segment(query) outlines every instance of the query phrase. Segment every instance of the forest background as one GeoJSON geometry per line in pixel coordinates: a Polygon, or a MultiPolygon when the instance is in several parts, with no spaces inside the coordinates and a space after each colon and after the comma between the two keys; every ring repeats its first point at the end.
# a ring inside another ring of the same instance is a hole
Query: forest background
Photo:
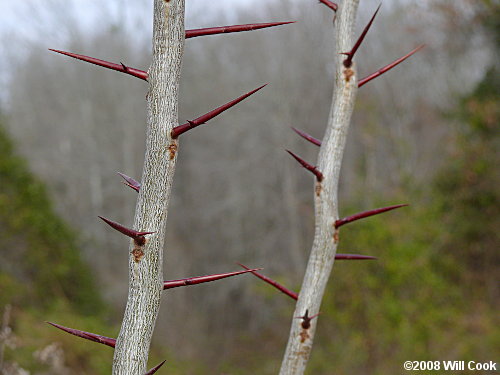
{"type": "MultiPolygon", "coordinates": [[[[339,252],[375,255],[377,262],[336,262],[323,306],[309,374],[400,374],[404,360],[497,360],[500,346],[499,317],[499,156],[498,151],[500,6],[497,0],[386,1],[357,59],[361,76],[367,75],[423,42],[427,47],[406,63],[360,89],[341,177],[341,213],[345,215],[383,205],[410,203],[408,208],[353,224],[343,231],[339,252]]],[[[50,53],[47,48],[63,49],[147,70],[150,61],[151,1],[25,1],[14,5],[8,0],[0,0],[4,11],[0,17],[0,105],[0,312],[4,315],[0,340],[0,368],[7,374],[107,374],[111,369],[112,350],[62,333],[43,323],[47,320],[116,338],[127,292],[127,241],[96,219],[99,214],[129,226],[137,196],[120,183],[117,170],[139,179],[144,153],[146,85],[141,81],[50,53]]],[[[332,13],[314,0],[263,0],[256,2],[217,2],[208,9],[204,0],[187,1],[187,28],[244,23],[297,20],[297,24],[248,33],[198,38],[187,42],[181,84],[180,120],[193,118],[265,82],[271,83],[261,93],[183,139],[170,208],[165,266],[167,279],[238,270],[234,262],[265,268],[264,273],[298,291],[313,236],[312,180],[283,150],[292,149],[308,160],[315,160],[317,150],[293,134],[292,125],[321,138],[326,122],[332,90],[332,13]]],[[[170,374],[275,374],[285,348],[293,302],[250,275],[209,284],[172,290],[165,296],[157,324],[151,364],[167,357],[170,374]]],[[[358,26],[364,25],[379,2],[361,1],[358,26]]]]}

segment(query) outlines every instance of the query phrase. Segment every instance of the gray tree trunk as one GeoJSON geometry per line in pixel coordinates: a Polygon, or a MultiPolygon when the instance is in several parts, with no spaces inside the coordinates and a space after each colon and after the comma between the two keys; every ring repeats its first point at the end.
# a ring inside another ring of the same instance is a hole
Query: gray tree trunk
{"type": "Polygon", "coordinates": [[[354,64],[347,69],[342,63],[346,57],[339,52],[349,52],[353,46],[353,35],[356,16],[359,0],[344,0],[339,5],[335,22],[336,65],[335,82],[332,104],[327,127],[320,151],[317,165],[323,176],[323,180],[315,184],[315,234],[310,257],[292,321],[289,338],[280,373],[282,375],[298,375],[304,373],[311,352],[316,326],[318,319],[313,319],[307,329],[302,326],[302,320],[297,318],[307,313],[311,316],[319,312],[322,299],[333,265],[338,241],[338,233],[333,225],[338,218],[338,204],[337,200],[339,176],[346,138],[354,106],[358,80],[354,64]]]}
{"type": "Polygon", "coordinates": [[[165,225],[167,217],[169,201],[177,154],[177,141],[173,140],[170,135],[172,128],[178,125],[178,91],[185,37],[184,24],[184,0],[154,0],[153,40],[153,55],[149,73],[150,87],[147,96],[147,132],[146,149],[141,187],[138,197],[134,222],[134,229],[140,231],[155,231],[153,235],[148,235],[146,243],[142,244],[131,241],[129,263],[129,293],[123,321],[114,352],[113,375],[142,375],[146,372],[149,347],[159,309],[163,283],[162,269],[165,225]]]}

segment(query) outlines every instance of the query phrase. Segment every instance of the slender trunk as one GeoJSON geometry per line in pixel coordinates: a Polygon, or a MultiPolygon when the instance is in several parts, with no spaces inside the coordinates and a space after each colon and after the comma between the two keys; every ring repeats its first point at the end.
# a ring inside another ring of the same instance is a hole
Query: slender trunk
{"type": "Polygon", "coordinates": [[[339,175],[346,138],[354,105],[358,79],[354,64],[347,68],[342,63],[345,57],[338,53],[350,51],[353,45],[353,36],[355,21],[359,0],[344,0],[339,6],[335,23],[336,62],[335,85],[331,110],[326,131],[319,154],[318,168],[323,175],[323,179],[315,184],[315,234],[310,257],[292,321],[290,334],[280,373],[282,375],[298,375],[304,373],[311,351],[316,327],[317,319],[310,320],[308,328],[304,319],[296,319],[305,315],[312,316],[318,313],[320,308],[322,297],[332,269],[338,241],[338,233],[333,225],[338,218],[338,205],[337,200],[339,175]]]}
{"type": "Polygon", "coordinates": [[[145,243],[131,241],[129,263],[129,294],[121,329],[116,344],[113,363],[113,375],[141,375],[146,373],[148,355],[151,339],[159,309],[163,283],[162,271],[164,236],[170,193],[175,167],[177,151],[177,142],[171,138],[171,129],[178,124],[178,90],[185,36],[184,31],[184,0],[154,0],[153,49],[153,57],[148,76],[150,87],[147,96],[148,109],[146,151],[141,186],[138,198],[133,228],[140,231],[154,231],[155,233],[148,236],[145,243]]]}

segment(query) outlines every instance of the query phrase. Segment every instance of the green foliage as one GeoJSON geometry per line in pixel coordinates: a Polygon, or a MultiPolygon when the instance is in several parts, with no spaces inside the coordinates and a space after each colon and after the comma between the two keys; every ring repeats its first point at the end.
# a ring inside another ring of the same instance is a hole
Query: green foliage
{"type": "Polygon", "coordinates": [[[73,307],[86,314],[95,314],[102,311],[103,306],[99,294],[94,286],[90,270],[81,260],[76,241],[76,236],[54,212],[44,187],[30,172],[25,162],[14,154],[13,146],[3,128],[0,126],[0,179],[2,183],[0,193],[0,247],[2,251],[2,261],[0,265],[0,278],[7,280],[11,288],[2,289],[2,303],[13,302],[19,305],[48,308],[56,300],[60,298],[68,299],[73,307]],[[6,295],[15,290],[11,300],[7,300],[6,295]]]}
{"type": "Polygon", "coordinates": [[[111,329],[104,322],[104,307],[98,291],[94,285],[90,269],[81,259],[75,235],[55,213],[43,185],[30,172],[24,160],[14,154],[13,146],[5,131],[0,124],[0,222],[0,245],[2,260],[0,264],[0,317],[8,303],[12,308],[8,324],[12,329],[13,347],[8,346],[5,350],[5,361],[18,363],[21,367],[31,371],[53,371],[52,367],[36,356],[37,351],[50,347],[63,349],[65,365],[80,373],[109,374],[112,350],[104,350],[96,345],[63,333],[47,325],[43,321],[50,320],[73,327],[105,334],[111,329]]]}
{"type": "Polygon", "coordinates": [[[437,178],[434,192],[439,200],[442,213],[443,237],[442,250],[460,266],[455,271],[457,282],[470,284],[469,293],[482,293],[485,298],[491,300],[499,298],[497,275],[499,271],[500,257],[498,250],[499,240],[498,229],[500,225],[500,175],[497,170],[500,165],[498,127],[500,116],[499,100],[500,96],[498,89],[500,85],[499,70],[491,69],[473,93],[463,99],[458,114],[462,126],[457,133],[456,146],[453,157],[437,178]]]}

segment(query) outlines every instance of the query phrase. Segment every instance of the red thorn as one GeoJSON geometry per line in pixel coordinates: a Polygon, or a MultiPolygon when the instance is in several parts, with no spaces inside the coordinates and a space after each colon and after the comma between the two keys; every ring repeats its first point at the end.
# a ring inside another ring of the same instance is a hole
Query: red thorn
{"type": "Polygon", "coordinates": [[[118,175],[122,177],[125,181],[125,185],[133,189],[137,192],[139,192],[141,186],[139,182],[132,178],[120,172],[117,172],[118,175]]]}
{"type": "Polygon", "coordinates": [[[293,23],[296,21],[289,21],[287,22],[259,23],[238,25],[217,27],[186,30],[185,35],[186,39],[201,36],[218,34],[239,32],[256,30],[259,29],[277,26],[293,23]]]}
{"type": "Polygon", "coordinates": [[[176,280],[165,281],[163,289],[170,289],[178,287],[192,285],[214,281],[250,272],[254,272],[263,269],[259,268],[257,269],[250,269],[243,271],[238,271],[220,274],[202,276],[187,278],[176,280]]]}
{"type": "Polygon", "coordinates": [[[422,44],[404,56],[387,65],[368,76],[362,79],[358,82],[358,87],[360,87],[372,80],[378,77],[407,59],[408,58],[420,50],[426,45],[422,44]]]}
{"type": "Polygon", "coordinates": [[[151,375],[157,372],[163,365],[166,361],[165,359],[164,361],[163,361],[159,364],[147,372],[145,375],[151,375]]]}
{"type": "Polygon", "coordinates": [[[296,293],[288,289],[277,282],[257,272],[252,270],[246,266],[240,263],[236,263],[239,265],[247,270],[248,270],[257,277],[271,285],[283,293],[292,298],[296,300],[298,299],[298,293],[296,293]]]}
{"type": "Polygon", "coordinates": [[[335,256],[335,260],[375,260],[378,258],[371,256],[362,255],[356,254],[336,254],[335,256]]]}
{"type": "Polygon", "coordinates": [[[336,12],[338,8],[338,5],[335,3],[329,0],[319,0],[319,2],[325,5],[331,9],[336,12]]]}
{"type": "Polygon", "coordinates": [[[310,317],[308,315],[308,311],[307,309],[305,313],[303,316],[297,317],[295,318],[300,319],[302,319],[303,320],[301,324],[302,328],[305,329],[309,329],[311,324],[310,323],[313,319],[320,315],[320,312],[310,317]]]}
{"type": "Polygon", "coordinates": [[[83,55],[72,53],[54,49],[48,49],[51,51],[65,55],[74,58],[93,64],[113,70],[128,74],[146,81],[148,77],[148,73],[144,71],[138,69],[132,68],[126,66],[122,63],[118,64],[94,58],[83,55]]]}
{"type": "Polygon", "coordinates": [[[302,131],[293,127],[291,128],[299,135],[308,141],[312,143],[317,146],[321,146],[322,142],[321,141],[302,131]]]}
{"type": "Polygon", "coordinates": [[[248,97],[261,89],[268,84],[265,84],[233,100],[205,114],[191,121],[187,121],[187,123],[177,126],[173,128],[171,134],[172,138],[176,138],[180,135],[191,129],[203,124],[213,118],[237,104],[248,97]]]}
{"type": "Polygon", "coordinates": [[[310,164],[305,161],[292,152],[288,150],[285,150],[293,157],[306,169],[311,172],[315,175],[318,182],[321,182],[323,178],[323,174],[317,169],[317,167],[310,164]]]}
{"type": "Polygon", "coordinates": [[[408,206],[408,204],[398,204],[400,205],[395,205],[366,211],[359,213],[335,221],[335,227],[336,229],[344,225],[357,220],[372,216],[386,212],[392,210],[402,207],[408,206]]]}
{"type": "Polygon", "coordinates": [[[131,238],[135,240],[140,246],[144,245],[145,241],[145,235],[152,234],[156,232],[141,232],[131,229],[125,227],[118,223],[112,221],[101,216],[97,216],[101,219],[114,229],[131,238]]]}
{"type": "Polygon", "coordinates": [[[342,53],[348,56],[347,57],[344,61],[343,63],[346,68],[349,68],[352,64],[352,60],[356,52],[360,46],[364,39],[374,20],[381,6],[381,3],[377,8],[371,19],[356,42],[354,46],[351,50],[350,52],[342,53]]]}
{"type": "Polygon", "coordinates": [[[114,348],[116,344],[116,340],[115,339],[99,335],[92,333],[65,327],[61,325],[55,323],[49,322],[45,322],[59,329],[71,334],[88,340],[106,345],[114,348]]]}

